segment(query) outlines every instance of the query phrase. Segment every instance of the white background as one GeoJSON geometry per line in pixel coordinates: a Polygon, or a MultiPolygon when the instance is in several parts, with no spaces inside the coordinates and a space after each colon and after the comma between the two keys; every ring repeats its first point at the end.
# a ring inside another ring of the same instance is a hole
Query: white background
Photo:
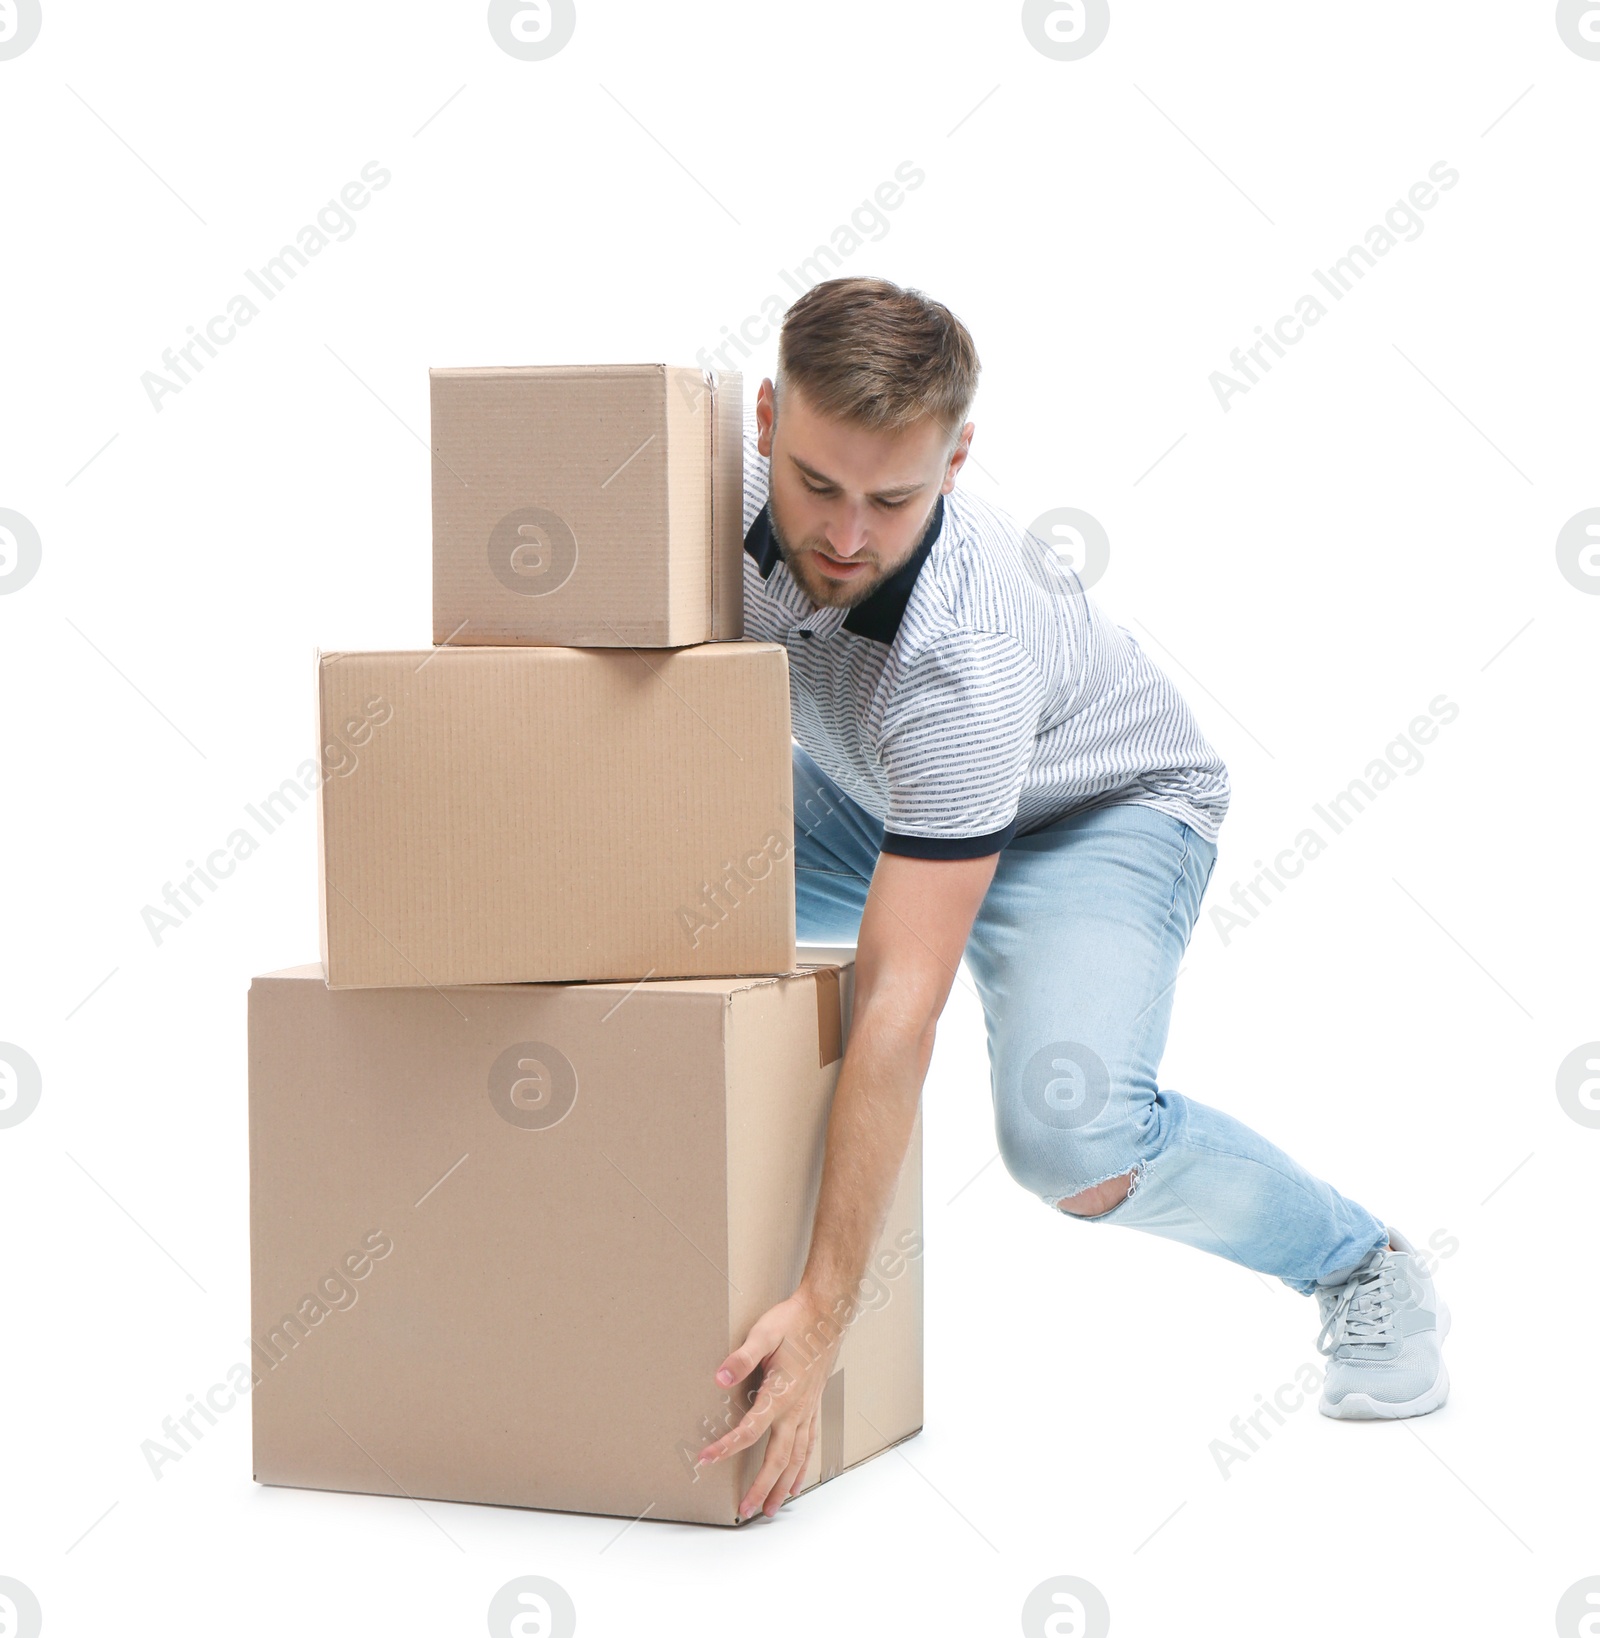
{"type": "Polygon", "coordinates": [[[1035,50],[1014,6],[580,4],[572,43],[548,61],[518,61],[495,45],[482,6],[46,4],[38,42],[0,67],[0,502],[39,531],[41,568],[0,602],[4,767],[0,1034],[38,1061],[42,1102],[0,1137],[0,1571],[34,1590],[49,1632],[481,1633],[492,1593],[523,1573],[558,1579],[588,1633],[1016,1632],[1025,1595],[1050,1575],[1083,1576],[1106,1596],[1115,1633],[1548,1632],[1562,1592],[1600,1570],[1594,1305],[1600,1137],[1557,1102],[1557,1065],[1597,1036],[1595,682],[1600,603],[1558,571],[1556,534],[1599,499],[1596,307],[1600,66],[1564,44],[1549,3],[1310,7],[1116,0],[1105,44],[1076,62],[1035,50]],[[1231,769],[1234,800],[1178,996],[1162,1083],[1234,1111],[1414,1239],[1456,1246],[1437,1274],[1455,1313],[1448,1408],[1408,1425],[1340,1425],[1306,1405],[1224,1478],[1210,1446],[1316,1356],[1313,1306],[1270,1281],[1164,1241],[1053,1220],[995,1162],[982,1017],[965,973],[951,996],[926,1094],[927,1428],[906,1445],[739,1532],[262,1488],[251,1483],[246,1402],[157,1482],[139,1447],[239,1360],[248,1323],[245,995],[251,974],[316,957],[314,814],[297,814],[159,946],[140,913],[311,754],[313,647],[424,646],[430,637],[428,365],[695,358],[748,316],[906,160],[927,179],[843,265],[923,287],[964,317],[985,362],[969,482],[1023,520],[1073,505],[1106,526],[1112,561],[1092,593],[1174,678],[1231,769]],[[140,379],[374,159],[393,182],[198,378],[153,409],[140,379]],[[1209,381],[1442,159],[1461,180],[1265,379],[1223,411],[1209,381]],[[1210,915],[1443,693],[1460,716],[1257,920],[1225,941],[1210,915]]]}

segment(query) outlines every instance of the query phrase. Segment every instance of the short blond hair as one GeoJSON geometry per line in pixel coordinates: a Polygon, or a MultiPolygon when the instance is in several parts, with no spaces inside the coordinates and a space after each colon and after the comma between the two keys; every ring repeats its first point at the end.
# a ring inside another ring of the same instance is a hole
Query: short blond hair
{"type": "Polygon", "coordinates": [[[928,416],[945,428],[947,444],[957,439],[976,393],[981,365],[971,335],[950,309],[918,292],[878,278],[852,277],[820,282],[788,308],[780,334],[776,389],[793,384],[816,412],[875,430],[900,430],[928,416]]]}

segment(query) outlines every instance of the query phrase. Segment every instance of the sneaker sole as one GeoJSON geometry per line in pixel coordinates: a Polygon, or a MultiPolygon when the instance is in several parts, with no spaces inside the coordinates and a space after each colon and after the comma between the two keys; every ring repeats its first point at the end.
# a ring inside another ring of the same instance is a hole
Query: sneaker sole
{"type": "MultiPolygon", "coordinates": [[[[1443,1406],[1449,1397],[1449,1375],[1441,1354],[1439,1373],[1434,1382],[1423,1394],[1406,1401],[1382,1401],[1362,1393],[1350,1393],[1336,1403],[1321,1398],[1317,1409],[1324,1415],[1335,1419],[1374,1420],[1402,1419],[1427,1414],[1443,1406]]],[[[1450,1332],[1451,1316],[1448,1306],[1441,1301],[1439,1308],[1439,1333],[1441,1345],[1450,1332]]]]}

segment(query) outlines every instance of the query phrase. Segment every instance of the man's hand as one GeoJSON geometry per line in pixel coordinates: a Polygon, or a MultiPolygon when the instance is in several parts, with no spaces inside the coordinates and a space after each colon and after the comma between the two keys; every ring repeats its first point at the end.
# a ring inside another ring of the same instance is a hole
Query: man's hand
{"type": "Polygon", "coordinates": [[[856,951],[853,1018],[829,1115],[824,1160],[809,1252],[799,1290],[758,1318],[742,1346],[724,1361],[715,1378],[725,1388],[745,1379],[758,1363],[766,1369],[755,1400],[738,1427],[700,1452],[699,1461],[715,1461],[770,1434],[765,1461],[739,1508],[741,1519],[760,1508],[770,1516],[795,1492],[820,1432],[820,1402],[873,1247],[882,1231],[905,1155],[933,1045],[935,1028],[960,964],[967,937],[999,863],[999,854],[947,861],[880,853],[863,914],[856,951]]]}
{"type": "Polygon", "coordinates": [[[738,1508],[741,1519],[760,1509],[770,1517],[797,1490],[820,1434],[820,1403],[843,1337],[843,1328],[830,1309],[802,1289],[757,1318],[741,1347],[727,1357],[717,1371],[716,1381],[727,1388],[745,1379],[759,1363],[765,1370],[753,1404],[735,1429],[700,1451],[697,1461],[713,1462],[756,1443],[765,1431],[769,1435],[765,1460],[738,1508]]]}

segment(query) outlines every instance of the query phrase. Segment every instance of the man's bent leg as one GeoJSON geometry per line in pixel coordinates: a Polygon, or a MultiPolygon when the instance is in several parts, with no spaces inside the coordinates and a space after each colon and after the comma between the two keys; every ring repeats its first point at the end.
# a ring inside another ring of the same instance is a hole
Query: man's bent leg
{"type": "Polygon", "coordinates": [[[1011,1175],[1052,1208],[1090,1221],[1135,1227],[1196,1246],[1278,1278],[1301,1292],[1351,1268],[1388,1239],[1385,1225],[1233,1117],[1158,1084],[1178,969],[1217,853],[1192,827],[1146,804],[1114,804],[1081,813],[1014,842],[1005,850],[967,946],[966,958],[986,1009],[997,1139],[1011,1175]]]}

